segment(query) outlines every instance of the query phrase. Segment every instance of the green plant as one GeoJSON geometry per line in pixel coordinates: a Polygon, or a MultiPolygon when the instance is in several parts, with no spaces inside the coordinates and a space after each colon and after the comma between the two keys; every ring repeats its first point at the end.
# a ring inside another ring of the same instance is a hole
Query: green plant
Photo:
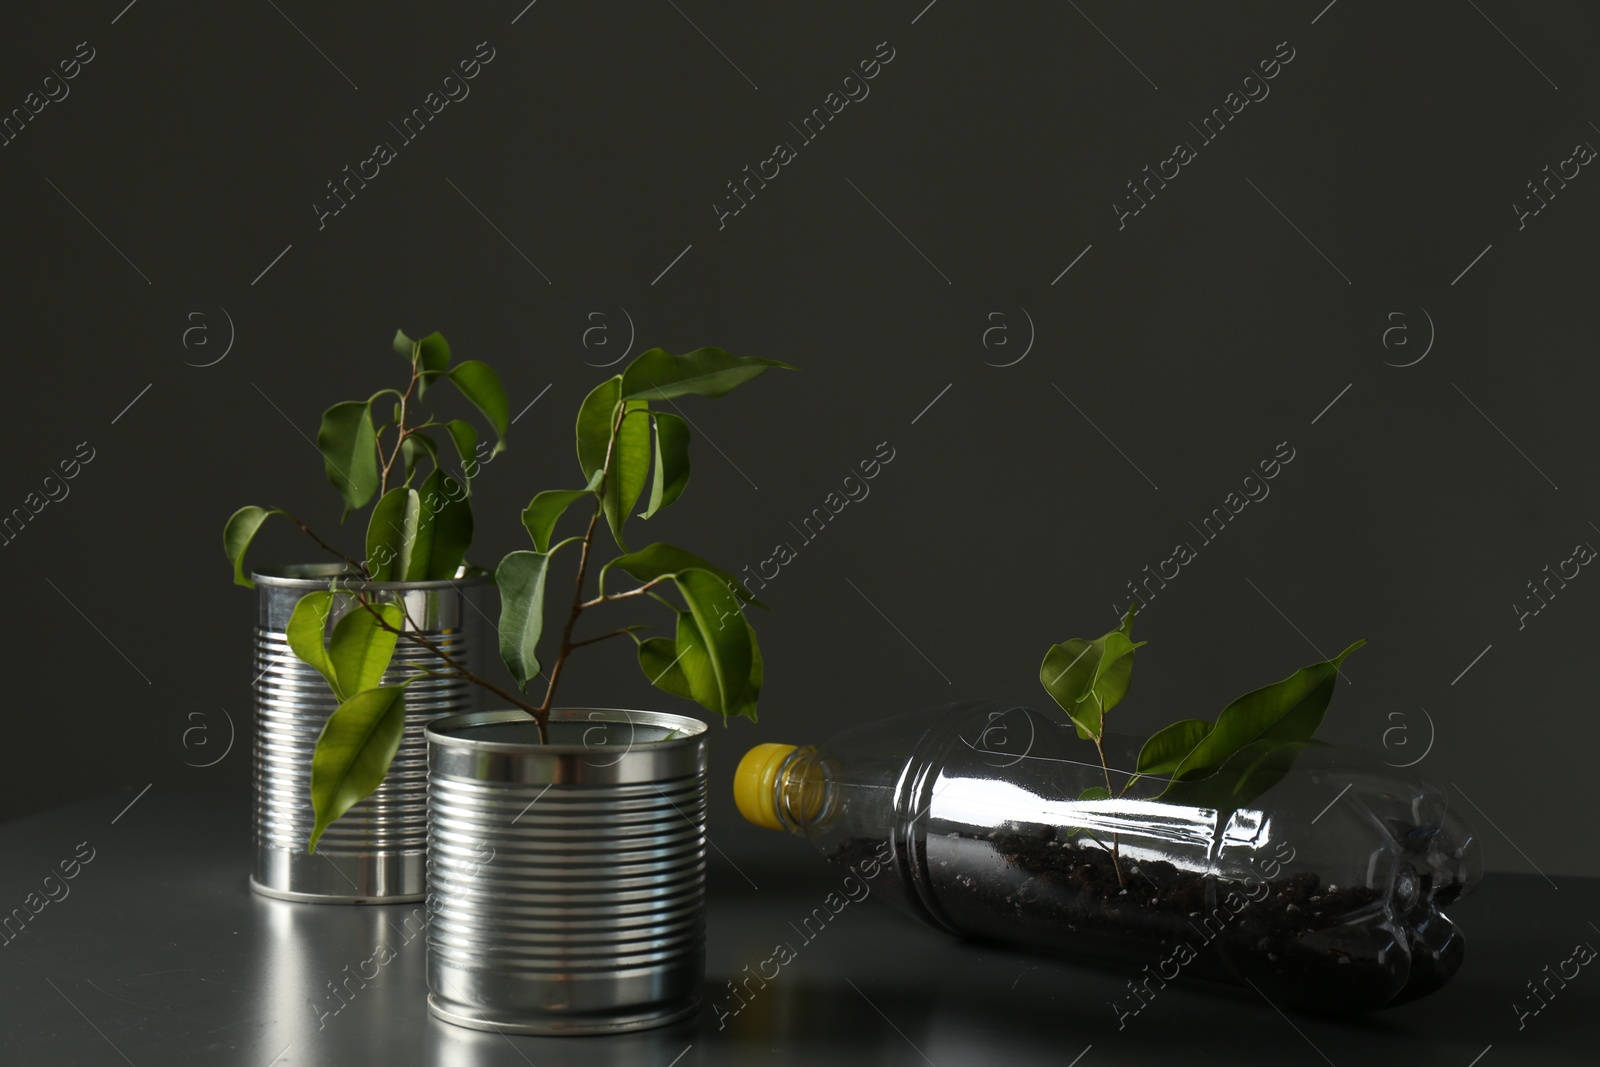
{"type": "MultiPolygon", "coordinates": [[[[500,595],[499,650],[517,691],[508,690],[479,676],[425,636],[402,604],[359,593],[329,634],[327,623],[342,594],[338,589],[309,594],[298,602],[287,628],[288,642],[298,657],[320,670],[340,702],[323,729],[312,759],[311,792],[316,821],[307,846],[312,852],[326,827],[380,785],[401,742],[405,720],[405,688],[421,676],[455,677],[483,687],[532,717],[544,742],[557,687],[572,651],[625,633],[636,641],[638,662],[652,685],[723,715],[755,718],[764,669],[755,633],[741,610],[745,602],[765,607],[727,572],[683,548],[659,542],[629,552],[623,530],[648,485],[645,520],[680,498],[690,475],[688,421],[649,405],[689,395],[718,397],[773,367],[793,369],[775,360],[735,357],[718,348],[702,348],[680,356],[652,348],[588,394],[577,411],[576,445],[583,488],[545,490],[535,495],[520,516],[534,548],[509,552],[494,571],[500,595]],[[594,609],[640,596],[656,600],[675,614],[675,637],[639,637],[633,624],[581,639],[574,635],[580,617],[594,609]],[[545,633],[545,601],[552,559],[570,545],[576,553],[572,598],[559,630],[557,649],[545,674],[538,650],[545,633]],[[428,651],[434,664],[405,663],[412,673],[398,685],[380,685],[401,643],[428,651]],[[600,567],[593,596],[587,592],[595,539],[602,516],[620,553],[600,567]],[[591,502],[584,532],[554,541],[556,527],[579,501],[591,502]],[[614,570],[634,580],[634,587],[607,593],[607,578],[614,570]],[[536,704],[523,696],[534,677],[546,677],[543,697],[536,704]],[[682,606],[661,593],[675,588],[682,606]]],[[[409,496],[385,514],[400,547],[415,558],[424,542],[416,504],[409,496]]]]}
{"type": "MultiPolygon", "coordinates": [[[[1166,784],[1155,800],[1225,809],[1245,805],[1283,777],[1299,750],[1312,741],[1332,697],[1340,664],[1366,641],[1358,640],[1335,657],[1303,668],[1286,678],[1240,696],[1228,704],[1215,720],[1183,719],[1156,732],[1142,744],[1134,770],[1117,790],[1103,745],[1105,715],[1125,697],[1131,682],[1134,652],[1148,642],[1132,642],[1132,628],[1137,608],[1131,604],[1119,627],[1092,642],[1074,638],[1048,648],[1040,669],[1040,682],[1074,723],[1079,737],[1094,742],[1106,784],[1082,790],[1079,800],[1102,800],[1124,795],[1142,777],[1166,778],[1166,784]]],[[[1110,851],[1121,882],[1120,847],[1114,834],[1110,851]]]]}
{"type": "Polygon", "coordinates": [[[330,546],[304,523],[282,508],[242,507],[226,521],[223,547],[233,565],[235,583],[249,588],[255,585],[245,569],[245,554],[268,517],[283,516],[307,533],[320,547],[345,561],[355,577],[381,581],[413,581],[455,578],[474,533],[469,497],[471,479],[480,465],[477,429],[460,418],[440,422],[430,415],[416,421],[417,409],[431,384],[443,377],[482,413],[497,435],[491,457],[503,450],[508,424],[508,404],[497,374],[487,365],[474,359],[453,364],[449,345],[437,331],[416,342],[397,330],[392,346],[409,364],[409,378],[404,390],[385,387],[364,401],[343,401],[324,411],[317,439],[327,477],[345,503],[342,520],[379,497],[368,520],[364,559],[358,560],[330,546]],[[439,428],[447,432],[461,460],[462,476],[459,480],[440,463],[438,443],[425,431],[439,428]],[[380,425],[375,422],[374,408],[384,397],[393,397],[392,416],[380,425]],[[432,468],[418,488],[411,487],[425,456],[432,468]]]}

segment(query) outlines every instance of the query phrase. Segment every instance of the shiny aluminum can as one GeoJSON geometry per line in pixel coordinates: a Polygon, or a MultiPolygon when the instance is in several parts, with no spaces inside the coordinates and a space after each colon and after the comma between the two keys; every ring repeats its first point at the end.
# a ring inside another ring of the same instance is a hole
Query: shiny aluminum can
{"type": "MultiPolygon", "coordinates": [[[[310,794],[311,757],[324,723],[339,703],[324,678],[289,649],[285,629],[295,605],[304,594],[337,586],[353,596],[338,598],[328,625],[355,607],[353,593],[364,592],[403,605],[409,618],[404,627],[420,633],[454,659],[478,674],[493,631],[484,605],[493,588],[491,575],[473,568],[454,579],[420,582],[372,582],[351,578],[341,564],[294,566],[254,573],[259,611],[255,632],[254,871],[250,886],[258,893],[281,899],[323,903],[392,903],[423,900],[425,890],[427,770],[423,726],[433,719],[482,707],[482,689],[456,678],[420,677],[406,689],[406,723],[402,743],[382,786],[326,829],[314,855],[306,852],[315,817],[310,794]]],[[[382,683],[393,684],[417,673],[407,662],[442,671],[450,669],[436,654],[402,638],[382,683]]]]}
{"type": "Polygon", "coordinates": [[[429,771],[427,972],[431,1013],[456,1025],[524,1034],[614,1033],[668,1024],[698,1011],[705,965],[705,723],[674,714],[604,709],[554,709],[548,745],[540,744],[535,723],[521,711],[482,712],[433,721],[427,725],[429,771]]]}

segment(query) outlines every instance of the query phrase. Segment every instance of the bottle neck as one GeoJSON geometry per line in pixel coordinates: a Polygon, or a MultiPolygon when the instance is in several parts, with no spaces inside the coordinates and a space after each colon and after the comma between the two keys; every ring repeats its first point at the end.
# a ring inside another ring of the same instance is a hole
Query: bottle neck
{"type": "Polygon", "coordinates": [[[773,810],[783,829],[798,836],[805,836],[807,828],[819,818],[827,807],[828,790],[828,776],[815,746],[805,746],[792,751],[779,767],[773,781],[773,810]]]}

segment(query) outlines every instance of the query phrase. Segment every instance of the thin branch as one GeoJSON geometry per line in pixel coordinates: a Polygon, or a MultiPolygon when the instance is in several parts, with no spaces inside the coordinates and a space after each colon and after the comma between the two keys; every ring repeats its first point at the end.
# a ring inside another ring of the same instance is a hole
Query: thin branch
{"type": "Polygon", "coordinates": [[[643,584],[636,588],[615,594],[604,594],[581,604],[581,608],[585,610],[603,604],[644,594],[653,587],[663,582],[671,579],[672,575],[662,575],[643,584]]]}
{"type": "MultiPolygon", "coordinates": [[[[1100,735],[1093,737],[1105,778],[1108,797],[1116,794],[1111,782],[1108,764],[1100,735]]],[[[1111,853],[1114,867],[1120,887],[1126,888],[1126,881],[1120,863],[1120,844],[1119,835],[1114,832],[1112,836],[1113,846],[1111,853]]],[[[1102,726],[1103,722],[1104,711],[1102,705],[1102,726]]],[[[1095,700],[1099,701],[1098,693],[1095,700]]]]}
{"type": "MultiPolygon", "coordinates": [[[[564,626],[560,646],[552,668],[544,699],[535,713],[540,723],[542,732],[552,704],[558,680],[572,647],[571,634],[577,620],[584,607],[581,600],[589,553],[595,528],[603,507],[603,502],[598,504],[591,517],[582,542],[572,609],[564,626]]],[[[601,485],[603,493],[604,480],[601,485]]]]}
{"type": "Polygon", "coordinates": [[[572,643],[570,648],[575,649],[600,642],[616,636],[620,636],[645,627],[637,625],[622,628],[594,637],[572,643]]]}
{"type": "Polygon", "coordinates": [[[548,717],[562,670],[573,647],[572,634],[575,624],[585,608],[583,594],[590,552],[597,523],[604,509],[605,493],[619,432],[627,414],[626,401],[618,403],[618,411],[612,427],[597,489],[597,504],[582,539],[571,610],[563,628],[560,645],[552,667],[544,699],[534,714],[543,741],[546,734],[548,717]]]}
{"type": "MultiPolygon", "coordinates": [[[[391,450],[381,469],[380,490],[380,497],[387,492],[390,473],[396,459],[400,457],[402,452],[401,445],[409,434],[405,424],[408,401],[416,387],[420,376],[418,356],[414,348],[411,363],[411,378],[404,393],[400,395],[398,417],[396,421],[397,437],[391,450]]],[[[383,452],[380,440],[377,447],[381,458],[383,452]]]]}
{"type": "Polygon", "coordinates": [[[1112,849],[1103,843],[1092,830],[1085,828],[1081,832],[1087,836],[1092,842],[1105,851],[1108,855],[1112,856],[1115,864],[1115,855],[1112,849]]]}
{"type": "Polygon", "coordinates": [[[1108,762],[1105,755],[1101,739],[1100,737],[1094,737],[1093,739],[1098,752],[1105,780],[1108,795],[1116,795],[1115,790],[1110,779],[1108,762]]]}
{"type": "MultiPolygon", "coordinates": [[[[386,478],[391,460],[385,454],[382,442],[382,428],[375,432],[374,445],[377,454],[380,470],[386,478]]],[[[380,487],[379,498],[383,496],[387,489],[386,484],[380,487]]]]}
{"type": "Polygon", "coordinates": [[[369,572],[363,563],[353,559],[324,541],[303,522],[293,515],[279,509],[283,515],[306,533],[315,543],[328,552],[342,559],[353,567],[364,577],[369,577],[369,572]]]}
{"type": "MultiPolygon", "coordinates": [[[[535,709],[524,700],[476,674],[418,631],[401,629],[391,626],[364,596],[359,596],[358,603],[371,614],[381,628],[428,650],[456,672],[453,676],[486,689],[536,718],[535,709]]],[[[415,626],[402,599],[400,603],[406,620],[415,626]]],[[[545,740],[541,729],[541,741],[545,740]]]]}

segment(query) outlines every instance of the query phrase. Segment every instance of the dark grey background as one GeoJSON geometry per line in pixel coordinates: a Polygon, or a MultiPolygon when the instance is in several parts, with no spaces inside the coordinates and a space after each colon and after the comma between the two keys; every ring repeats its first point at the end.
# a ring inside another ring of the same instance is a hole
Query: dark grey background
{"type": "MultiPolygon", "coordinates": [[[[795,363],[725,399],[682,402],[699,431],[689,494],[633,537],[678,541],[737,571],[790,541],[800,553],[763,594],[775,610],[756,619],[768,663],[761,722],[715,730],[713,838],[731,854],[776,845],[738,823],[724,785],[743,748],[763,740],[814,741],[864,719],[971,695],[1046,701],[1035,674],[1046,645],[1110,629],[1129,580],[1157,564],[1282,441],[1296,458],[1147,608],[1137,686],[1116,717],[1128,732],[1217,711],[1232,697],[1363,637],[1323,736],[1388,751],[1451,789],[1483,828],[1491,868],[1600,875],[1584,815],[1597,740],[1591,662],[1598,580],[1582,573],[1520,631],[1513,601],[1596,530],[1592,262],[1600,195],[1587,168],[1520,232],[1512,203],[1581,141],[1600,143],[1591,52],[1600,14],[1579,3],[1006,4],[644,2],[309,5],[299,0],[219,5],[114,0],[9,12],[0,35],[0,109],[10,110],[85,39],[97,56],[0,154],[11,429],[0,511],[19,505],[84,440],[96,457],[0,554],[12,606],[3,647],[11,725],[0,813],[11,817],[117,787],[238,797],[248,793],[251,593],[231,586],[218,533],[239,504],[281,504],[354,548],[311,444],[322,407],[394,383],[393,330],[444,332],[457,354],[496,366],[521,417],[507,451],[480,478],[477,561],[525,544],[517,513],[536,490],[577,484],[571,425],[577,402],[626,348],[704,346],[795,363]],[[496,58],[345,210],[319,231],[313,201],[484,40],[496,58]],[[895,59],[748,207],[719,230],[712,203],[885,40],[895,59]],[[1296,58],[1149,206],[1119,230],[1113,203],[1285,40],[1296,58]],[[881,441],[896,459],[811,545],[792,530],[881,441]]],[[[624,642],[580,652],[562,702],[694,710],[649,688],[624,642]]],[[[300,533],[279,526],[257,543],[258,562],[317,558],[300,533]]]]}

